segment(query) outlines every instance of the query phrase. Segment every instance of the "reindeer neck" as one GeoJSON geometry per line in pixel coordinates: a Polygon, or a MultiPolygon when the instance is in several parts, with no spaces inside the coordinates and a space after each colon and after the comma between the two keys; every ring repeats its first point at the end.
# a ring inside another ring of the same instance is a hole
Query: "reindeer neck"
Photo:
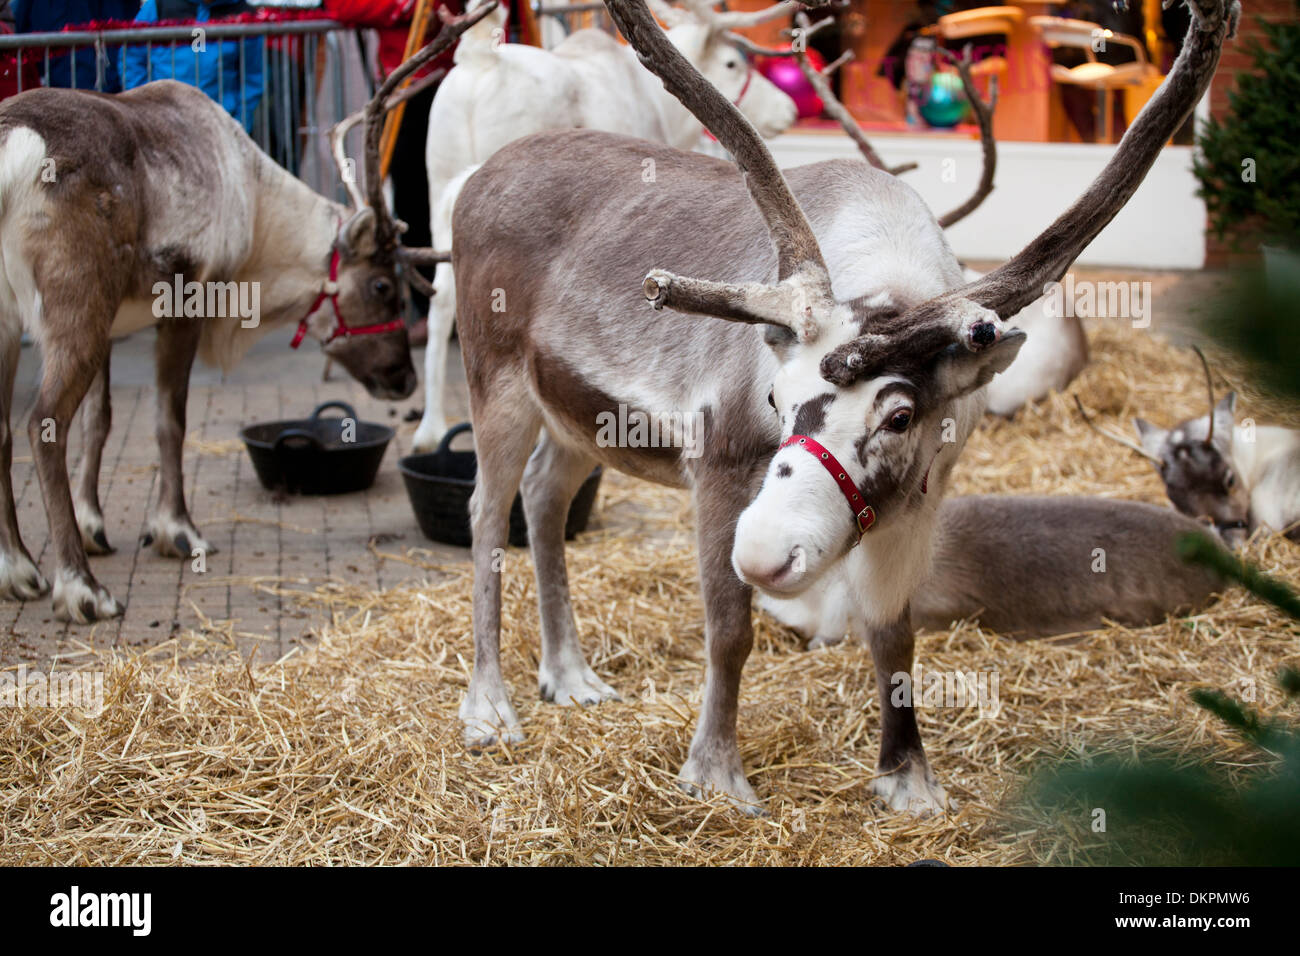
{"type": "Polygon", "coordinates": [[[259,190],[254,245],[244,280],[260,282],[261,288],[262,317],[261,328],[266,329],[288,321],[298,321],[310,306],[327,278],[330,253],[340,225],[350,213],[347,208],[323,197],[268,159],[259,173],[259,190]]]}

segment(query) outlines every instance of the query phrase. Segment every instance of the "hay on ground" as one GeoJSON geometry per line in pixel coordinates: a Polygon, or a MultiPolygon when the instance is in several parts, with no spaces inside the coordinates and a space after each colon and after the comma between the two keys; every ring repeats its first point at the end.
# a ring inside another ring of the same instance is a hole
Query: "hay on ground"
{"type": "MultiPolygon", "coordinates": [[[[853,644],[804,653],[791,633],[760,614],[743,688],[739,728],[744,764],[770,815],[756,820],[686,796],[674,784],[694,726],[703,678],[703,633],[688,496],[609,474],[602,490],[601,527],[570,547],[570,579],[585,649],[595,670],[622,693],[623,701],[584,710],[541,704],[536,694],[537,618],[529,557],[511,550],[504,580],[503,667],[528,738],[509,750],[475,756],[461,746],[457,709],[471,669],[471,573],[465,564],[443,566],[428,582],[376,593],[333,581],[306,591],[285,585],[280,595],[329,612],[313,646],[271,662],[235,652],[235,629],[215,623],[146,651],[83,647],[73,664],[106,671],[103,712],[28,707],[0,709],[0,862],[34,864],[226,863],[231,864],[433,863],[596,864],[900,864],[933,857],[958,865],[1069,861],[1069,835],[1025,826],[1004,807],[1036,762],[1117,739],[1210,754],[1226,768],[1255,764],[1259,758],[1188,700],[1189,689],[1207,685],[1235,692],[1252,679],[1265,712],[1280,704],[1270,676],[1283,664],[1300,664],[1294,624],[1237,590],[1198,615],[1143,629],[1105,628],[1076,643],[1012,643],[968,624],[920,635],[917,659],[931,671],[999,671],[999,706],[991,717],[977,706],[919,708],[921,731],[932,765],[961,808],[944,818],[916,819],[874,805],[869,786],[880,741],[870,654],[853,644]]],[[[1162,501],[1151,465],[1086,429],[1066,397],[1056,396],[1010,423],[991,423],[972,439],[956,477],[956,492],[1080,493],[1162,501]]],[[[1104,425],[1120,429],[1135,412],[1165,423],[1204,409],[1197,361],[1136,330],[1093,328],[1094,362],[1073,388],[1104,425]]],[[[1281,538],[1254,541],[1249,556],[1273,574],[1300,583],[1300,550],[1281,538]]]]}

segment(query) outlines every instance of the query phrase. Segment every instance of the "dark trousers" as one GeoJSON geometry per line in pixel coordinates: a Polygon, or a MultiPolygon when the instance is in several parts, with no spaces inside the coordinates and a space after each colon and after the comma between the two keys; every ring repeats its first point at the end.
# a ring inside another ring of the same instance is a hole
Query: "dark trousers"
{"type": "MultiPolygon", "coordinates": [[[[426,247],[431,244],[430,217],[425,151],[429,114],[438,83],[408,100],[397,138],[390,171],[394,200],[394,214],[408,225],[408,231],[403,237],[403,244],[415,247],[426,247]]],[[[412,289],[411,294],[418,318],[428,315],[429,299],[412,289]]],[[[433,277],[433,269],[422,269],[421,273],[431,282],[433,277]]]]}

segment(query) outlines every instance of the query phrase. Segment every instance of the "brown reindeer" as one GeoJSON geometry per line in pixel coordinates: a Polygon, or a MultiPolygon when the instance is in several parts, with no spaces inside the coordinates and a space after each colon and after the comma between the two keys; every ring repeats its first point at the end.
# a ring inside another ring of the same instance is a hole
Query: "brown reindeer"
{"type": "Polygon", "coordinates": [[[406,331],[400,319],[399,268],[423,254],[399,246],[400,227],[384,206],[377,160],[381,120],[399,83],[490,10],[490,6],[462,19],[446,18],[440,36],[385,83],[367,109],[367,206],[351,210],[318,195],[262,153],[224,109],[193,87],[163,80],[114,97],[69,89],[34,89],[0,105],[0,420],[0,590],[24,601],[42,595],[49,587],[20,538],[11,483],[12,442],[9,421],[21,332],[30,331],[42,351],[43,374],[28,428],[55,552],[53,603],[57,618],[84,623],[121,614],[124,607],[93,577],[86,552],[109,552],[97,487],[102,448],[110,426],[109,359],[111,339],[153,325],[157,330],[157,433],[161,461],[157,509],[144,540],[163,555],[185,557],[211,548],[191,522],[183,493],[181,461],[189,373],[196,354],[229,368],[259,335],[284,323],[299,322],[295,346],[309,334],[376,397],[406,398],[417,384],[406,331]],[[86,451],[74,501],[66,459],[69,425],[82,400],[86,451]],[[231,315],[235,299],[256,308],[231,315]]]}
{"type": "Polygon", "coordinates": [[[569,601],[562,525],[568,501],[597,461],[650,480],[692,489],[696,505],[707,653],[706,690],[681,782],[693,791],[720,791],[753,812],[759,801],[745,777],[735,734],[741,672],[752,645],[751,587],[782,597],[801,593],[850,554],[866,565],[863,581],[883,714],[880,772],[872,784],[893,807],[942,807],[944,794],[930,772],[910,706],[889,706],[889,675],[911,669],[914,648],[907,607],[927,565],[941,495],[957,455],[983,411],[983,387],[1013,360],[1025,336],[1003,322],[1042,294],[1131,197],[1159,152],[1205,91],[1240,9],[1221,0],[1192,0],[1193,27],[1170,75],[1129,130],[1097,181],[1026,249],[1001,267],[968,285],[930,210],[904,182],[855,160],[817,163],[781,174],[753,127],[674,50],[641,0],[606,0],[615,22],[644,62],[736,158],[734,164],[616,135],[580,130],[536,134],[505,147],[468,179],[453,212],[453,264],[461,291],[457,313],[480,467],[472,504],[475,666],[460,712],[471,747],[522,737],[499,664],[501,563],[511,502],[522,481],[541,615],[540,691],[554,702],[590,704],[615,696],[585,661],[569,601]],[[660,441],[601,441],[600,421],[632,412],[659,423],[698,420],[702,442],[683,442],[673,428],[659,429],[660,441]]]}

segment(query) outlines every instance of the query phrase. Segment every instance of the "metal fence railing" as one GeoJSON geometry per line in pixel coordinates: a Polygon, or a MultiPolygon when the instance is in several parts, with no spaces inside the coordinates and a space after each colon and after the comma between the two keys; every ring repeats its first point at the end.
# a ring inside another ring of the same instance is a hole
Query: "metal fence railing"
{"type": "MultiPolygon", "coordinates": [[[[93,31],[0,35],[0,77],[4,94],[13,94],[38,84],[116,92],[154,79],[171,78],[202,88],[239,120],[262,149],[322,193],[346,199],[329,153],[328,130],[337,122],[364,105],[372,90],[373,38],[369,31],[355,31],[329,20],[285,20],[254,23],[210,23],[93,31]]],[[[360,147],[358,131],[351,146],[360,147]]]]}
{"type": "Polygon", "coordinates": [[[563,3],[558,0],[532,0],[532,10],[538,22],[543,47],[550,49],[576,30],[591,28],[600,29],[610,33],[617,32],[603,2],[587,2],[563,3]]]}

